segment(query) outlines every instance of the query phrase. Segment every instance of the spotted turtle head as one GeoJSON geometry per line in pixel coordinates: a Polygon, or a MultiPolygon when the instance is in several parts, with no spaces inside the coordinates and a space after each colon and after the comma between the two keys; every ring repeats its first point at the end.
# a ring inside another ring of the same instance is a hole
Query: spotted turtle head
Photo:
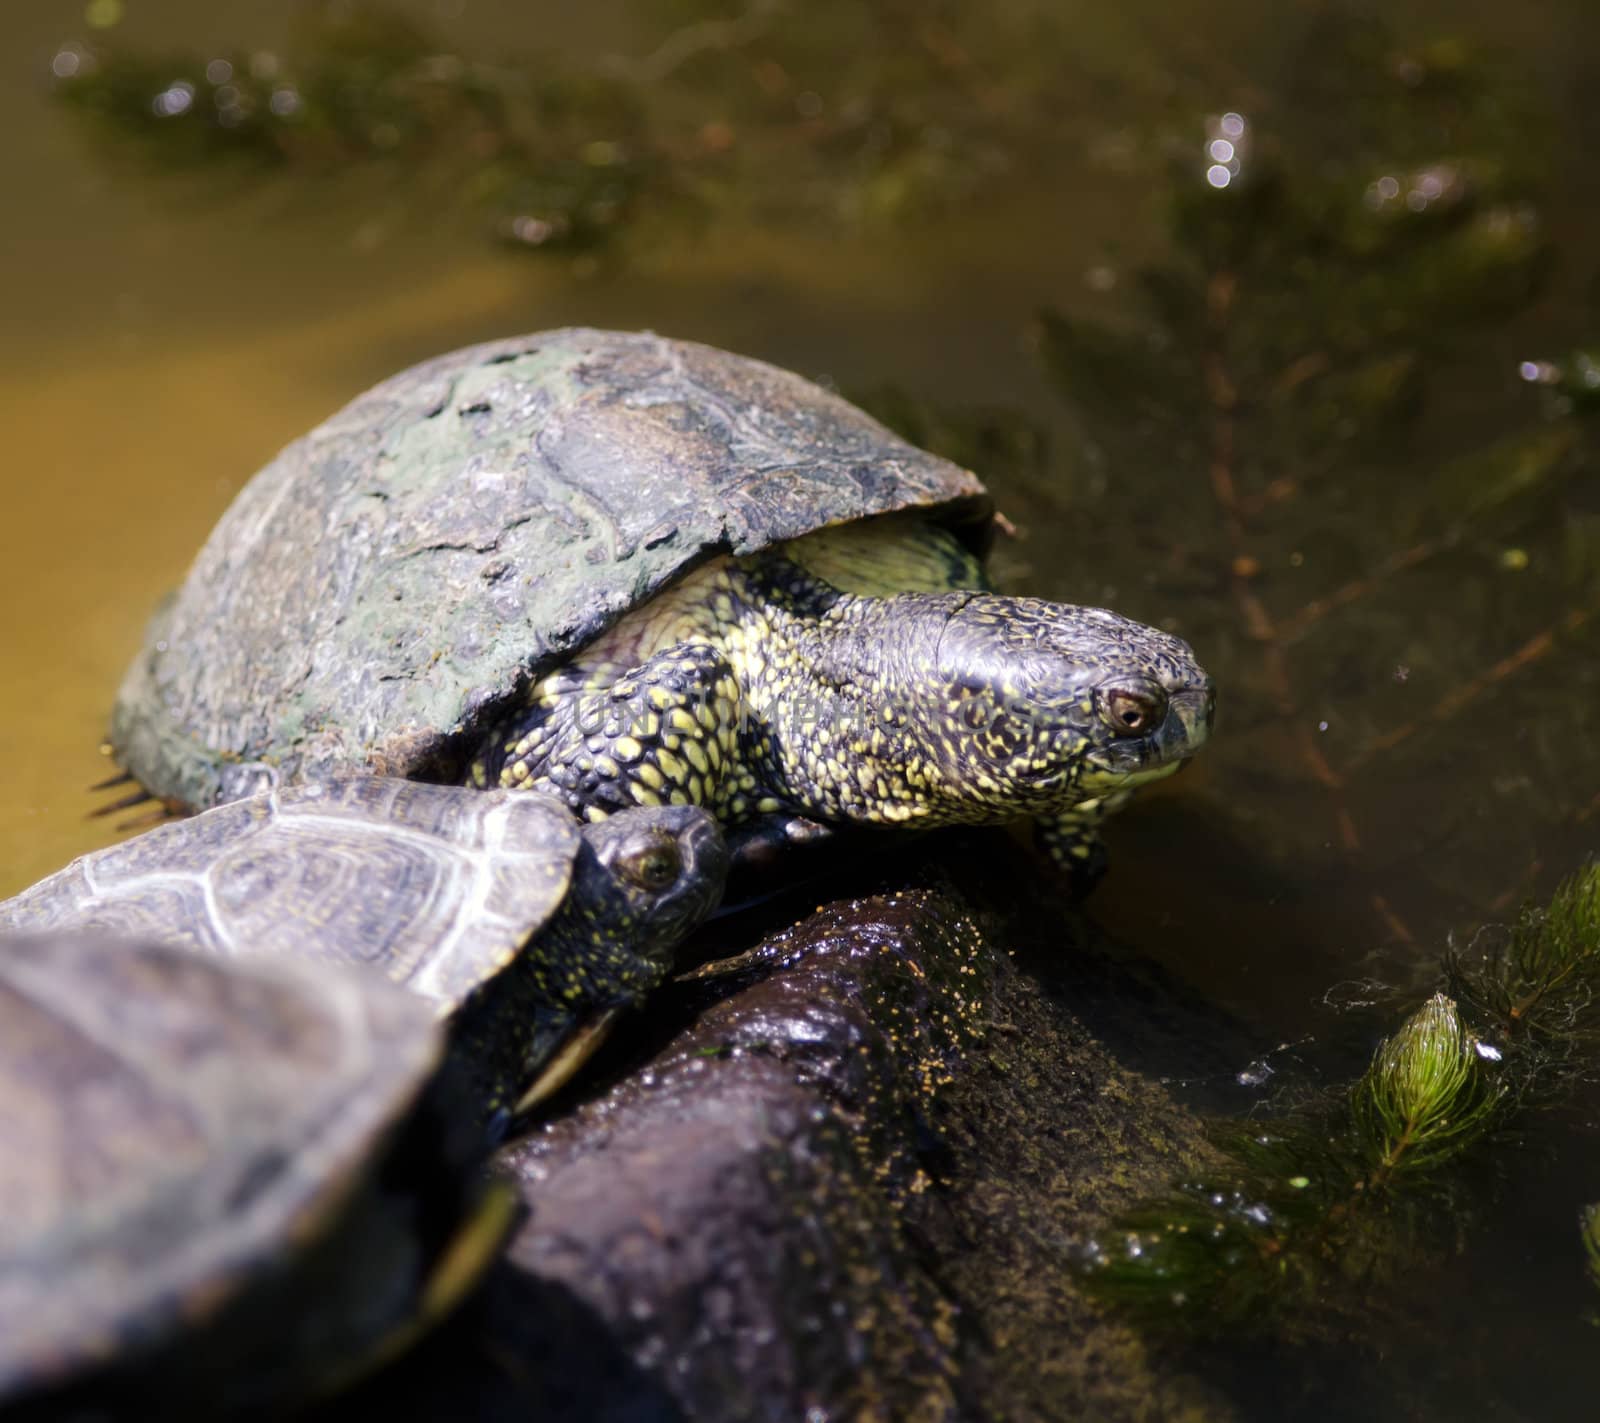
{"type": "Polygon", "coordinates": [[[1215,686],[1182,639],[1106,610],[982,594],[952,599],[937,644],[936,661],[943,702],[938,771],[947,793],[975,798],[1014,813],[1039,812],[1114,793],[1172,773],[1207,741],[1214,716],[1215,686]]]}
{"type": "Polygon", "coordinates": [[[572,898],[594,935],[622,941],[630,951],[647,958],[666,959],[679,942],[711,914],[721,899],[729,865],[728,851],[714,816],[695,805],[624,810],[586,827],[574,870],[572,898]]]}

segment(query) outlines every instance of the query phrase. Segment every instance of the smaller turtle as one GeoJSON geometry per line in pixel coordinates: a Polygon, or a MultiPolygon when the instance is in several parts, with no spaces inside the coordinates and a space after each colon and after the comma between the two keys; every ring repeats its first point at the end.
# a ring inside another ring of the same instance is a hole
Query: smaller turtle
{"type": "Polygon", "coordinates": [[[669,971],[672,949],[717,906],[726,876],[728,854],[711,814],[688,806],[638,809],[585,828],[553,797],[348,775],[235,801],[77,860],[0,906],[0,930],[99,928],[166,939],[222,954],[273,954],[370,965],[454,1016],[452,1042],[494,1137],[568,1079],[625,1007],[638,1003],[669,971]]]}
{"type": "Polygon", "coordinates": [[[517,1216],[512,1191],[480,1172],[482,1141],[467,1123],[437,1017],[426,1002],[353,967],[306,961],[229,962],[170,945],[87,931],[0,938],[0,1408],[8,1419],[211,1417],[236,1410],[273,1413],[347,1382],[398,1350],[459,1300],[498,1254],[517,1216]]]}

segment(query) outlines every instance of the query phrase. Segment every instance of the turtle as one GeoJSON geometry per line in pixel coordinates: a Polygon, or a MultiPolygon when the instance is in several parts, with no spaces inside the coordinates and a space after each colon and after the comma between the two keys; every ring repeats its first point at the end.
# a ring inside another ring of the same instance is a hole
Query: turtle
{"type": "Polygon", "coordinates": [[[726,847],[715,819],[699,806],[641,808],[585,826],[552,797],[348,774],[259,793],[162,826],[78,859],[0,906],[0,931],[90,929],[156,937],[213,953],[285,956],[366,965],[424,998],[452,1021],[452,1046],[490,1139],[500,1139],[569,1078],[624,1008],[641,1000],[669,972],[672,950],[719,902],[727,869],[726,847]]]}
{"type": "Polygon", "coordinates": [[[210,1417],[237,1409],[269,1413],[338,1387],[397,1352],[462,1298],[498,1255],[519,1215],[514,1191],[483,1170],[482,1147],[463,1116],[439,1021],[425,1000],[357,967],[299,959],[227,960],[151,939],[88,929],[0,937],[0,1330],[0,1408],[8,1419],[210,1417]]]}
{"type": "Polygon", "coordinates": [[[1174,772],[1207,741],[1216,689],[1182,638],[1108,611],[992,592],[982,565],[996,513],[976,475],[905,442],[835,393],[761,361],[657,334],[573,328],[482,344],[426,361],[379,384],[282,452],[240,491],[151,627],[118,692],[107,747],[146,792],[181,810],[244,794],[266,774],[312,779],[339,769],[553,793],[590,821],[631,805],[704,804],[732,831],[742,860],[843,825],[919,827],[1034,817],[1042,846],[1082,892],[1104,869],[1098,824],[1139,785],[1174,772]]]}

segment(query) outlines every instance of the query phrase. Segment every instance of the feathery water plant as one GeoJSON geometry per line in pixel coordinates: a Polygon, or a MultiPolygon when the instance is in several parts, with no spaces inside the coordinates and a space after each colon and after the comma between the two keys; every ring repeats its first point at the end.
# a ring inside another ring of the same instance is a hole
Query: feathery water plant
{"type": "MultiPolygon", "coordinates": [[[[1221,1123],[1212,1133],[1227,1163],[1213,1180],[1177,1182],[1167,1193],[1129,1209],[1082,1246],[1077,1261],[1090,1292],[1144,1316],[1202,1334],[1249,1327],[1318,1332],[1342,1314],[1371,1309],[1374,1294],[1354,1291],[1426,1262],[1454,1215],[1449,1171],[1506,1125],[1519,1108],[1553,1100],[1591,1056],[1600,1025],[1600,869],[1592,864],[1559,886],[1547,907],[1526,907],[1511,928],[1480,933],[1468,951],[1447,954],[1444,966],[1452,994],[1436,993],[1378,1048],[1366,1073],[1342,1095],[1269,1124],[1221,1123]]],[[[1589,1271],[1600,1286],[1600,1204],[1581,1216],[1589,1271]]]]}
{"type": "Polygon", "coordinates": [[[1600,864],[1592,864],[1560,885],[1546,908],[1525,907],[1515,926],[1484,929],[1465,950],[1451,949],[1444,961],[1450,990],[1476,1014],[1499,1029],[1509,1045],[1531,1058],[1525,1071],[1542,1079],[1600,1036],[1600,1012],[1595,1009],[1600,990],[1600,864]]]}
{"type": "Polygon", "coordinates": [[[1381,1046],[1368,1070],[1351,1094],[1351,1110],[1366,1158],[1374,1164],[1368,1186],[1391,1183],[1397,1174],[1428,1170],[1450,1160],[1481,1137],[1503,1095],[1504,1083],[1486,1081],[1484,1050],[1495,1054],[1469,1032],[1453,1000],[1437,993],[1381,1046]]]}

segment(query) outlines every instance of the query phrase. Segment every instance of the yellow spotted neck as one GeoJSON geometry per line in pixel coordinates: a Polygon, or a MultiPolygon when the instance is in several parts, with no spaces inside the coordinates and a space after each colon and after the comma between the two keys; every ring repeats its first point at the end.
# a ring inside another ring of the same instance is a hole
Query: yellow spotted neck
{"type": "Polygon", "coordinates": [[[551,789],[592,820],[624,805],[705,804],[730,823],[782,809],[876,821],[903,821],[933,814],[933,765],[899,755],[895,725],[859,702],[859,686],[832,685],[820,663],[819,644],[843,635],[859,610],[893,594],[983,587],[982,566],[949,532],[913,516],[894,515],[825,529],[747,559],[719,558],[702,566],[612,627],[574,659],[533,686],[528,711],[472,771],[477,783],[551,789]],[[789,566],[802,607],[770,575],[789,566]]]}

